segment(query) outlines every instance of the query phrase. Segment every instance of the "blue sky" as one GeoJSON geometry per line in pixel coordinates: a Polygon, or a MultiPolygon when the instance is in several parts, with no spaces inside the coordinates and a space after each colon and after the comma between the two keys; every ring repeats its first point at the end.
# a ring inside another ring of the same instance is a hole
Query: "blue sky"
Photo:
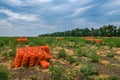
{"type": "Polygon", "coordinates": [[[40,34],[49,33],[53,32],[60,31],[70,30],[76,28],[83,28],[87,27],[90,28],[95,27],[93,28],[98,28],[104,25],[113,24],[113,25],[120,26],[120,0],[0,0],[0,36],[36,36],[40,34]]]}

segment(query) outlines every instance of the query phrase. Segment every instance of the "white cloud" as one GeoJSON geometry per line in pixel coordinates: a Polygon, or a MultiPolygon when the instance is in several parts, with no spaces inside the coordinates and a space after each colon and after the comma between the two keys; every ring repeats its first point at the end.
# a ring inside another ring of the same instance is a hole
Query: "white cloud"
{"type": "MultiPolygon", "coordinates": [[[[41,23],[38,22],[34,24],[33,23],[29,23],[25,25],[26,26],[26,25],[29,26],[28,29],[33,28],[36,29],[40,28],[45,29],[56,29],[56,27],[54,26],[43,23],[39,22],[41,23]],[[31,28],[29,28],[29,27],[30,27],[31,28]]],[[[24,28],[26,27],[23,27],[23,29],[24,28]]]]}
{"type": "Polygon", "coordinates": [[[72,17],[78,15],[82,13],[83,13],[91,8],[92,8],[98,5],[99,4],[94,4],[96,5],[92,5],[80,8],[75,10],[75,12],[71,15],[69,16],[72,17]]]}
{"type": "Polygon", "coordinates": [[[111,7],[115,7],[120,5],[120,0],[108,0],[110,1],[106,3],[101,7],[106,7],[110,8],[111,7]]]}
{"type": "Polygon", "coordinates": [[[27,23],[25,22],[20,23],[22,22],[14,22],[15,21],[11,22],[10,20],[5,20],[1,19],[0,22],[0,36],[28,36],[39,35],[41,33],[46,33],[44,32],[48,33],[48,32],[53,30],[53,31],[57,29],[57,27],[55,26],[46,24],[42,22],[34,22],[36,23],[32,22],[34,23],[28,22],[27,23]],[[14,25],[12,24],[14,23],[14,25]]]}
{"type": "Polygon", "coordinates": [[[85,19],[81,18],[77,19],[74,19],[72,22],[78,26],[76,27],[80,26],[81,27],[82,25],[83,29],[85,27],[93,28],[92,27],[96,28],[101,26],[102,25],[95,22],[89,21],[85,19]]]}
{"type": "Polygon", "coordinates": [[[62,5],[58,6],[53,6],[49,9],[54,10],[58,10],[58,11],[67,7],[67,5],[62,5]]]}
{"type": "Polygon", "coordinates": [[[76,2],[78,0],[69,0],[69,2],[76,2]]]}
{"type": "Polygon", "coordinates": [[[51,0],[32,0],[28,2],[35,3],[45,3],[53,1],[51,0]]]}
{"type": "Polygon", "coordinates": [[[120,13],[120,11],[118,10],[112,10],[114,11],[110,11],[105,14],[109,15],[116,15],[120,13]]]}
{"type": "Polygon", "coordinates": [[[40,24],[39,26],[43,28],[50,29],[56,29],[57,27],[45,24],[40,24]]]}
{"type": "Polygon", "coordinates": [[[36,21],[37,19],[36,15],[30,14],[25,14],[15,13],[9,10],[3,9],[2,10],[1,8],[0,13],[3,13],[8,16],[10,20],[18,20],[31,21],[36,21]]]}
{"type": "Polygon", "coordinates": [[[30,6],[31,3],[31,5],[34,4],[38,4],[51,2],[53,0],[3,0],[1,1],[5,2],[10,5],[15,6],[30,6]]]}
{"type": "Polygon", "coordinates": [[[117,22],[111,22],[107,24],[117,25],[115,26],[120,26],[120,21],[115,21],[117,22]]]}
{"type": "Polygon", "coordinates": [[[0,19],[0,36],[10,36],[14,35],[19,34],[19,32],[23,33],[20,31],[23,31],[15,27],[12,23],[7,20],[3,19],[0,19]]]}
{"type": "Polygon", "coordinates": [[[120,4],[120,0],[110,0],[101,5],[101,7],[100,7],[103,11],[104,12],[108,12],[108,16],[109,15],[116,13],[116,12],[114,11],[118,9],[119,11],[120,4]]]}
{"type": "MultiPolygon", "coordinates": [[[[76,2],[74,4],[76,4],[80,6],[85,5],[92,1],[93,0],[70,0],[76,2]]],[[[71,3],[72,5],[72,2],[71,3]]],[[[76,6],[77,5],[75,5],[75,6],[76,6]]]]}
{"type": "Polygon", "coordinates": [[[6,20],[2,19],[0,19],[0,28],[13,28],[14,26],[14,25],[6,20]]]}
{"type": "Polygon", "coordinates": [[[0,36],[23,36],[27,33],[23,32],[25,31],[19,28],[4,28],[6,29],[2,28],[4,29],[0,29],[0,36]]]}
{"type": "Polygon", "coordinates": [[[15,5],[19,6],[23,5],[23,2],[20,0],[2,0],[5,2],[11,5],[15,5]]]}

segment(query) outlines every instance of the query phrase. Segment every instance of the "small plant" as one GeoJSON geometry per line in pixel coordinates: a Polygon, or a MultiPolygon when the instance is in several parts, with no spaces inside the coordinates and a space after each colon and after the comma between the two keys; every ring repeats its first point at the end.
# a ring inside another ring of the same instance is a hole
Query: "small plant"
{"type": "Polygon", "coordinates": [[[99,62],[99,60],[100,56],[96,53],[94,53],[96,52],[92,53],[90,57],[92,62],[99,62]]]}
{"type": "Polygon", "coordinates": [[[80,70],[86,77],[92,75],[98,75],[98,73],[96,69],[93,65],[88,64],[87,66],[80,69],[80,70]]]}
{"type": "Polygon", "coordinates": [[[76,52],[77,56],[82,57],[82,56],[87,57],[88,56],[87,52],[82,50],[83,49],[78,49],[76,52]]]}
{"type": "Polygon", "coordinates": [[[6,68],[4,67],[6,66],[0,65],[0,80],[10,80],[8,78],[8,74],[9,74],[6,68]]]}
{"type": "Polygon", "coordinates": [[[50,76],[51,80],[64,80],[61,78],[65,78],[63,76],[65,69],[64,70],[63,66],[59,65],[51,65],[49,68],[50,72],[50,76]]]}
{"type": "Polygon", "coordinates": [[[58,58],[62,58],[66,59],[67,55],[64,49],[63,49],[59,51],[57,55],[58,58]]]}
{"type": "Polygon", "coordinates": [[[70,55],[67,56],[67,61],[71,62],[69,63],[74,63],[75,61],[75,59],[70,55]]]}

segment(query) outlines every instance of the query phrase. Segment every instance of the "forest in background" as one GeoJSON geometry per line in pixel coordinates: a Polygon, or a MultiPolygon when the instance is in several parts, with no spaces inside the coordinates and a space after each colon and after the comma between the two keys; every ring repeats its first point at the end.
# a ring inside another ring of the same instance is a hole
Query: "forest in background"
{"type": "Polygon", "coordinates": [[[71,30],[61,32],[57,32],[44,34],[38,35],[41,36],[59,36],[57,37],[62,36],[64,36],[62,37],[67,36],[82,36],[82,37],[86,36],[99,37],[105,37],[103,36],[110,37],[114,37],[112,36],[116,37],[120,37],[120,26],[118,27],[119,26],[109,25],[105,25],[99,28],[95,28],[97,29],[93,28],[89,29],[90,28],[84,28],[82,29],[78,28],[71,30]]]}

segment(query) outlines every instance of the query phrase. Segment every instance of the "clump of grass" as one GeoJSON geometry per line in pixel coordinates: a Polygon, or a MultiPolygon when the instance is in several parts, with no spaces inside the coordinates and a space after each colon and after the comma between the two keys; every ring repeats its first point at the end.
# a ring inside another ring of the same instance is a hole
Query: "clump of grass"
{"type": "Polygon", "coordinates": [[[83,67],[79,70],[83,73],[84,77],[84,80],[92,80],[90,76],[94,75],[98,75],[99,74],[94,66],[90,64],[89,64],[85,67],[83,67]]]}
{"type": "Polygon", "coordinates": [[[64,49],[63,49],[59,51],[57,55],[58,58],[62,58],[70,62],[70,63],[74,63],[75,61],[75,60],[72,56],[67,54],[64,49]]]}
{"type": "Polygon", "coordinates": [[[64,67],[60,65],[51,65],[49,68],[50,72],[50,76],[51,80],[64,80],[62,79],[63,77],[63,73],[64,75],[63,71],[65,71],[64,67]]]}
{"type": "Polygon", "coordinates": [[[6,68],[4,67],[6,66],[0,65],[0,80],[9,80],[9,75],[8,77],[9,74],[6,68]]]}
{"type": "Polygon", "coordinates": [[[84,51],[80,48],[76,50],[76,52],[77,56],[82,57],[82,56],[87,57],[88,57],[87,51],[84,51]]]}
{"type": "Polygon", "coordinates": [[[58,58],[61,58],[66,59],[67,55],[64,49],[63,49],[59,51],[57,55],[58,58]]]}
{"type": "Polygon", "coordinates": [[[75,59],[70,55],[67,56],[67,61],[71,62],[69,63],[74,63],[75,61],[75,59]]]}
{"type": "Polygon", "coordinates": [[[93,65],[88,64],[87,66],[80,69],[80,70],[85,76],[98,75],[98,73],[96,69],[93,65]]]}
{"type": "Polygon", "coordinates": [[[95,52],[93,52],[90,56],[92,62],[99,62],[100,56],[95,52]]]}

